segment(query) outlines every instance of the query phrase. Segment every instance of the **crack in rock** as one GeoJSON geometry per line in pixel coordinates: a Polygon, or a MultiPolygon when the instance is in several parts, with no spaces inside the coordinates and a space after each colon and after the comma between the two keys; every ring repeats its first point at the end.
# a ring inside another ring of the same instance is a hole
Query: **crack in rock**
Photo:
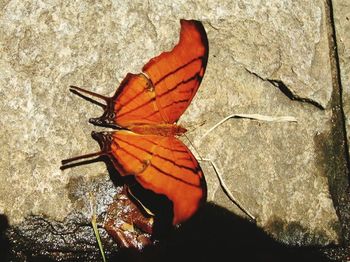
{"type": "Polygon", "coordinates": [[[245,67],[244,67],[247,72],[257,77],[261,80],[266,82],[266,81],[270,83],[274,86],[276,87],[285,95],[291,100],[308,103],[318,108],[319,109],[324,110],[325,108],[321,104],[314,100],[313,99],[301,97],[297,95],[289,88],[288,87],[282,80],[273,79],[265,78],[250,70],[245,67]]]}

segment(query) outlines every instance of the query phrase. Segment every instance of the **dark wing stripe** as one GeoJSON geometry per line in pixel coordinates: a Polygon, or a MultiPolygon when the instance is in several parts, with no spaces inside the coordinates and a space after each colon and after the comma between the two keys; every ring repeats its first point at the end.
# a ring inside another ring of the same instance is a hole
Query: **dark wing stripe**
{"type": "MultiPolygon", "coordinates": [[[[156,146],[158,146],[162,148],[166,149],[170,151],[173,151],[183,153],[187,153],[187,151],[183,150],[178,150],[170,148],[165,147],[159,144],[154,142],[154,141],[144,138],[143,139],[145,140],[150,143],[151,143],[156,146]]],[[[119,137],[118,136],[118,140],[142,150],[152,155],[153,153],[150,151],[131,143],[130,142],[119,137]]]]}
{"type": "Polygon", "coordinates": [[[144,119],[152,119],[150,118],[156,114],[160,114],[159,111],[155,111],[153,112],[148,115],[144,116],[144,119]]]}
{"type": "MultiPolygon", "coordinates": [[[[137,156],[133,154],[129,151],[124,148],[120,147],[116,142],[113,142],[117,148],[123,151],[133,157],[141,163],[143,163],[142,159],[141,159],[137,156]]],[[[144,151],[146,151],[148,153],[145,149],[144,151]]]]}
{"type": "MultiPolygon", "coordinates": [[[[117,117],[120,117],[133,112],[145,106],[146,106],[153,101],[155,101],[155,97],[151,97],[151,99],[140,105],[132,109],[121,114],[117,115],[117,117]]],[[[156,112],[158,112],[157,110],[156,112]]]]}
{"type": "Polygon", "coordinates": [[[167,173],[160,169],[156,166],[151,163],[150,166],[151,166],[157,170],[159,172],[166,176],[174,179],[181,182],[191,186],[200,188],[201,186],[201,184],[198,185],[190,183],[189,182],[182,179],[174,176],[168,173],[167,173]]]}
{"type": "Polygon", "coordinates": [[[196,173],[197,173],[199,169],[200,170],[198,165],[196,168],[192,168],[185,166],[177,164],[176,162],[172,160],[161,156],[162,155],[157,154],[153,154],[153,156],[155,156],[174,165],[180,168],[186,169],[190,171],[192,171],[196,173]]]}
{"type": "Polygon", "coordinates": [[[117,113],[121,110],[122,110],[124,106],[128,104],[133,100],[140,96],[141,95],[146,91],[144,89],[142,92],[138,93],[134,96],[129,99],[129,100],[125,102],[120,104],[120,108],[115,112],[117,113]]]}
{"type": "MultiPolygon", "coordinates": [[[[172,123],[176,122],[189,105],[195,94],[201,82],[204,70],[203,64],[203,57],[201,56],[195,59],[191,60],[192,63],[196,62],[201,59],[202,63],[193,64],[193,66],[191,69],[192,72],[190,76],[184,72],[183,73],[179,72],[179,68],[183,68],[184,66],[178,68],[167,74],[166,76],[169,77],[173,74],[173,78],[180,82],[174,83],[173,82],[170,88],[164,84],[159,86],[159,89],[165,93],[160,93],[156,87],[156,102],[159,110],[164,120],[168,123],[172,123]],[[188,90],[189,92],[180,93],[181,90],[188,90]],[[177,100],[182,99],[184,102],[180,104],[177,100]],[[181,79],[185,77],[188,79],[181,79]]],[[[166,77],[162,77],[162,80],[166,79],[166,77]]],[[[186,65],[190,65],[191,63],[187,63],[186,65]]],[[[160,81],[157,82],[159,85],[160,81]]]]}
{"type": "Polygon", "coordinates": [[[184,160],[188,161],[188,160],[192,161],[192,159],[193,158],[189,157],[183,156],[185,157],[180,157],[176,159],[178,160],[182,161],[180,160],[184,160]]]}
{"type": "Polygon", "coordinates": [[[170,107],[175,104],[184,103],[188,104],[186,103],[189,101],[186,99],[182,100],[174,101],[172,103],[163,107],[163,109],[170,107]]]}
{"type": "MultiPolygon", "coordinates": [[[[184,150],[174,149],[175,148],[166,147],[151,140],[146,138],[147,137],[142,138],[144,139],[148,142],[160,147],[164,149],[170,150],[171,151],[183,153],[187,153],[189,151],[184,150]]],[[[124,141],[123,139],[122,141],[124,141]]]]}
{"type": "MultiPolygon", "coordinates": [[[[157,95],[157,97],[161,97],[175,90],[179,85],[187,83],[197,78],[197,79],[199,78],[199,74],[197,73],[193,76],[192,76],[189,78],[180,82],[173,87],[162,94],[161,95],[157,95]]],[[[121,117],[125,115],[133,112],[145,106],[154,101],[155,101],[155,97],[151,97],[151,99],[140,105],[130,110],[117,115],[117,117],[121,117]]],[[[129,100],[125,103],[122,105],[125,105],[133,100],[146,91],[144,89],[143,91],[139,93],[134,96],[129,100]]],[[[151,113],[151,115],[154,114],[158,113],[160,111],[155,111],[151,113]]],[[[124,107],[120,107],[117,111],[117,114],[122,108],[124,107]]],[[[175,70],[173,71],[175,72],[179,69],[175,70]]],[[[146,118],[150,116],[146,116],[145,118],[146,118]]],[[[193,90],[193,89],[194,88],[190,89],[193,90]]],[[[160,82],[159,80],[158,83],[160,82]]]]}
{"type": "MultiPolygon", "coordinates": [[[[190,82],[196,79],[197,77],[197,80],[199,75],[197,72],[196,74],[192,76],[187,79],[183,80],[178,83],[173,87],[169,89],[165,92],[160,95],[157,95],[157,97],[161,97],[170,93],[176,89],[177,87],[183,84],[185,84],[190,82]]],[[[190,89],[193,90],[193,87],[190,89]]]]}
{"type": "MultiPolygon", "coordinates": [[[[163,175],[169,177],[173,179],[194,187],[201,187],[201,184],[197,185],[189,182],[164,171],[157,166],[155,165],[151,162],[149,166],[151,166],[154,168],[163,175]]],[[[180,168],[183,168],[192,171],[191,174],[195,173],[195,176],[200,177],[197,172],[200,171],[200,167],[198,165],[196,169],[194,169],[178,165],[172,161],[168,159],[162,157],[156,154],[153,154],[149,152],[149,151],[136,146],[130,143],[123,141],[125,143],[135,147],[144,151],[148,153],[153,156],[156,156],[167,161],[172,163],[180,168]]],[[[125,148],[123,148],[117,145],[119,150],[120,150],[130,155],[137,160],[142,164],[144,163],[142,160],[133,154],[125,148]]],[[[121,167],[126,166],[119,162],[118,158],[114,158],[121,167]]],[[[129,174],[125,169],[124,170],[125,174],[129,174]]]]}
{"type": "MultiPolygon", "coordinates": [[[[196,173],[200,170],[199,166],[196,166],[196,168],[192,168],[177,164],[176,162],[168,158],[166,158],[158,154],[156,154],[139,146],[129,142],[122,139],[118,139],[121,141],[127,144],[140,150],[144,151],[149,154],[153,157],[155,157],[155,156],[168,162],[180,168],[183,168],[192,171],[196,173]]],[[[123,148],[119,147],[119,148],[128,153],[138,160],[142,163],[143,163],[141,159],[140,159],[136,156],[130,153],[130,152],[123,148]]],[[[157,146],[162,147],[161,145],[156,144],[157,146]]],[[[172,151],[173,150],[168,149],[168,150],[172,151]]]]}
{"type": "Polygon", "coordinates": [[[179,42],[171,51],[162,53],[158,56],[151,59],[143,66],[141,74],[127,74],[113,97],[112,106],[107,109],[111,108],[115,111],[103,115],[103,118],[113,118],[116,125],[127,129],[137,125],[164,124],[173,124],[179,119],[190,103],[198,89],[206,68],[208,57],[208,42],[205,30],[203,26],[200,22],[192,21],[181,21],[181,28],[179,42]],[[174,100],[184,99],[187,98],[187,103],[183,103],[175,102],[164,110],[162,108],[174,100]],[[190,76],[198,79],[198,81],[184,80],[190,76]]]}
{"type": "Polygon", "coordinates": [[[184,64],[181,66],[180,66],[172,71],[168,73],[161,78],[155,83],[152,84],[155,86],[156,86],[165,79],[169,76],[184,68],[197,60],[203,60],[203,56],[199,56],[201,57],[197,57],[184,64]]]}
{"type": "Polygon", "coordinates": [[[154,111],[152,112],[148,115],[143,116],[144,119],[149,119],[156,114],[160,113],[158,112],[160,111],[154,111]]]}
{"type": "MultiPolygon", "coordinates": [[[[173,100],[170,104],[164,105],[162,105],[162,109],[168,108],[169,107],[175,104],[183,102],[186,103],[186,106],[188,102],[188,98],[184,99],[178,99],[180,100],[173,99],[173,100]]],[[[188,93],[190,92],[186,90],[187,91],[182,92],[184,93],[188,93]]],[[[192,94],[193,87],[190,91],[192,94]]],[[[182,84],[181,82],[180,84],[182,84]]],[[[193,79],[192,80],[193,82],[193,79]]]]}
{"type": "MultiPolygon", "coordinates": [[[[118,165],[119,168],[123,170],[122,174],[133,175],[123,168],[127,165],[125,163],[121,163],[119,160],[119,158],[113,156],[112,158],[112,162],[113,162],[118,165]]],[[[144,161],[141,161],[143,160],[139,158],[135,155],[131,153],[124,148],[119,147],[119,145],[117,145],[118,149],[133,157],[134,158],[142,164],[144,164],[144,161]]],[[[113,143],[115,143],[114,141],[113,143]]]]}

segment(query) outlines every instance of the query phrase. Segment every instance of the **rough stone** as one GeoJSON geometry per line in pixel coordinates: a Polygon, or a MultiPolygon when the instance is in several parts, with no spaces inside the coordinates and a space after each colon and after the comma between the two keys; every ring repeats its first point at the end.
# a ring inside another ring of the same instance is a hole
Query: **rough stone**
{"type": "MultiPolygon", "coordinates": [[[[17,225],[30,215],[43,215],[53,220],[62,221],[79,206],[76,199],[71,197],[67,185],[75,178],[108,175],[103,162],[62,171],[58,169],[63,158],[99,150],[89,133],[99,129],[88,124],[87,119],[101,114],[100,108],[70,93],[67,86],[75,84],[105,95],[112,94],[127,72],[137,73],[149,59],[170,48],[178,41],[179,18],[202,20],[207,31],[210,47],[208,68],[201,87],[194,101],[180,121],[190,129],[188,136],[201,156],[208,158],[215,162],[230,189],[243,206],[257,217],[257,224],[279,240],[294,244],[329,244],[339,242],[339,224],[328,189],[326,165],[334,156],[327,147],[332,129],[331,113],[328,107],[332,90],[324,5],[322,1],[296,1],[292,3],[277,1],[267,3],[251,1],[210,1],[198,3],[190,1],[167,2],[164,6],[164,1],[117,3],[105,0],[96,2],[13,1],[4,2],[0,10],[0,101],[1,119],[0,149],[2,154],[0,165],[0,212],[7,216],[11,225],[17,225]],[[298,123],[270,123],[241,119],[230,119],[202,140],[202,135],[214,124],[231,113],[254,113],[273,116],[287,115],[297,117],[298,123]]],[[[208,179],[209,200],[238,214],[243,215],[223,194],[213,171],[208,163],[203,162],[202,166],[208,179]]]]}
{"type": "MultiPolygon", "coordinates": [[[[249,212],[255,215],[260,226],[267,228],[273,234],[278,234],[279,239],[288,242],[287,236],[283,236],[283,232],[291,234],[290,230],[285,229],[280,232],[274,228],[274,224],[282,224],[286,227],[291,223],[296,223],[301,231],[308,232],[309,236],[304,235],[305,243],[312,243],[327,244],[331,240],[336,242],[338,237],[338,222],[328,190],[328,185],[324,163],[325,159],[329,157],[324,141],[330,138],[330,112],[323,111],[313,105],[292,101],[279,90],[272,85],[249,73],[243,68],[228,66],[227,73],[219,76],[215,70],[209,79],[211,68],[209,64],[207,75],[207,85],[216,88],[210,93],[215,94],[208,103],[203,103],[200,98],[200,94],[190,110],[200,113],[192,119],[188,117],[186,121],[191,122],[201,120],[207,120],[204,125],[189,135],[202,157],[211,159],[218,167],[228,186],[235,196],[249,212]],[[286,115],[297,117],[298,123],[267,123],[241,119],[232,119],[218,127],[215,131],[203,139],[200,138],[210,127],[223,118],[233,113],[258,113],[265,115],[276,116],[286,115]],[[227,79],[230,86],[225,89],[226,102],[222,104],[222,87],[213,83],[219,83],[221,78],[227,79]]],[[[215,201],[230,209],[235,207],[220,195],[216,196],[221,189],[217,180],[211,183],[209,194],[210,199],[215,201]]],[[[204,162],[206,177],[216,175],[204,162]]],[[[218,56],[218,60],[224,60],[226,65],[230,65],[229,60],[218,56]]],[[[301,234],[296,229],[292,233],[301,234]]]]}
{"type": "Polygon", "coordinates": [[[343,109],[346,119],[346,124],[348,143],[349,145],[350,139],[350,14],[350,3],[346,1],[334,1],[334,12],[336,27],[337,47],[339,58],[340,72],[341,82],[343,93],[343,109]]]}
{"type": "MultiPolygon", "coordinates": [[[[335,66],[337,71],[336,77],[339,96],[339,100],[342,105],[338,110],[343,119],[342,125],[343,147],[347,150],[344,155],[344,158],[347,163],[347,170],[343,177],[338,177],[335,183],[332,183],[330,188],[333,193],[334,199],[343,229],[343,236],[344,253],[348,255],[343,260],[345,261],[350,259],[350,183],[349,185],[350,177],[349,171],[350,161],[349,157],[350,153],[349,143],[350,139],[350,78],[350,69],[350,18],[349,14],[350,10],[350,4],[345,1],[333,1],[334,33],[336,42],[333,44],[337,47],[336,60],[335,66]]],[[[342,257],[341,251],[336,257],[342,257]]]]}

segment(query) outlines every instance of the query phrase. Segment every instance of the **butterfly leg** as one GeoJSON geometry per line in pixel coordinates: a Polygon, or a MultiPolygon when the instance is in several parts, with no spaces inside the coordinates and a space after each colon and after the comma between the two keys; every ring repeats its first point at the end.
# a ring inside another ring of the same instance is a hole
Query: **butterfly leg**
{"type": "Polygon", "coordinates": [[[115,199],[109,206],[107,211],[107,215],[104,222],[104,227],[106,230],[121,247],[130,248],[135,248],[141,250],[146,246],[152,243],[151,239],[153,222],[153,218],[145,216],[140,209],[129,197],[124,187],[122,192],[116,195],[115,199]]]}

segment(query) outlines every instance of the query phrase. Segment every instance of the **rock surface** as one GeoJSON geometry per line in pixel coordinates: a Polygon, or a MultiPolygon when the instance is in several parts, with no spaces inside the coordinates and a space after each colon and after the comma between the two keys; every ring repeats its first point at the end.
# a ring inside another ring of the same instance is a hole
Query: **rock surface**
{"type": "Polygon", "coordinates": [[[349,145],[350,137],[350,75],[350,14],[349,16],[350,8],[350,3],[346,1],[334,1],[334,11],[336,27],[337,47],[339,58],[340,73],[340,77],[343,93],[343,107],[344,113],[346,117],[346,124],[348,143],[349,145]]]}
{"type": "MultiPolygon", "coordinates": [[[[334,16],[334,26],[336,39],[335,43],[337,47],[336,59],[337,63],[335,65],[337,69],[337,83],[339,87],[339,92],[342,106],[338,110],[343,117],[344,121],[342,123],[343,134],[344,139],[343,144],[349,150],[344,155],[348,168],[350,162],[349,157],[350,153],[349,149],[350,141],[350,64],[350,4],[346,1],[339,1],[335,0],[333,4],[334,16]]],[[[342,261],[350,261],[350,188],[349,183],[350,179],[349,168],[346,176],[342,179],[338,179],[337,186],[333,194],[338,211],[339,216],[341,219],[344,238],[344,253],[347,254],[345,259],[341,258],[342,261]]],[[[339,253],[337,257],[342,257],[339,253]]]]}
{"type": "MultiPolygon", "coordinates": [[[[90,131],[100,129],[87,123],[88,118],[101,115],[101,108],[68,92],[69,85],[78,85],[105,95],[111,95],[128,72],[138,73],[146,62],[163,51],[171,49],[178,40],[180,18],[202,20],[206,29],[210,47],[207,71],[197,95],[180,122],[190,130],[187,135],[195,148],[189,147],[196,154],[212,160],[232,193],[242,205],[257,218],[257,225],[280,241],[294,245],[317,245],[338,244],[341,238],[340,225],[329,190],[329,179],[342,175],[331,169],[333,160],[338,159],[338,149],[333,146],[335,125],[331,96],[333,91],[327,25],[327,10],[323,1],[295,1],[291,2],[271,1],[267,4],[253,1],[210,1],[198,3],[190,1],[169,2],[164,5],[164,1],[118,3],[105,0],[92,3],[51,1],[50,3],[14,0],[0,3],[0,101],[1,119],[0,149],[2,154],[0,165],[0,213],[5,214],[12,226],[23,224],[30,215],[43,216],[53,221],[63,221],[74,212],[79,212],[87,222],[90,215],[90,207],[85,195],[90,191],[96,191],[92,181],[90,186],[84,186],[85,182],[109,175],[102,162],[61,171],[59,167],[62,159],[98,150],[98,145],[90,137],[90,131]],[[256,114],[272,116],[294,116],[298,122],[267,122],[244,119],[230,119],[203,138],[208,129],[227,116],[235,113],[256,114]],[[80,182],[82,190],[72,189],[72,182],[80,182]]],[[[349,50],[348,19],[339,28],[338,49],[341,54],[341,73],[344,90],[344,111],[349,117],[349,50]]],[[[201,163],[207,179],[209,200],[241,216],[245,216],[224,194],[213,169],[208,162],[201,163]]],[[[112,182],[107,179],[105,196],[99,191],[98,214],[102,213],[114,194],[112,182]]]]}

